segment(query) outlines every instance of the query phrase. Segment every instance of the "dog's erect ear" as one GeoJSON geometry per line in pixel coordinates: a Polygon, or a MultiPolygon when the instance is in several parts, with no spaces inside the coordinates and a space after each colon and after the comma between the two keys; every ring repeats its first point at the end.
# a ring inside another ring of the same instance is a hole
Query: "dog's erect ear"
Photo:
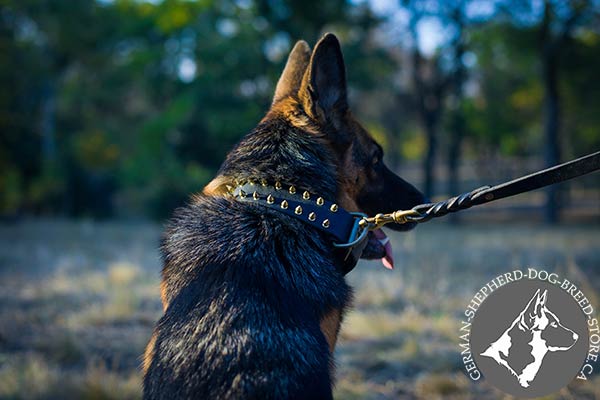
{"type": "Polygon", "coordinates": [[[298,94],[307,114],[314,119],[325,123],[328,118],[339,116],[348,109],[345,66],[339,42],[335,35],[328,33],[316,45],[307,68],[298,94]]]}
{"type": "Polygon", "coordinates": [[[546,305],[547,295],[547,290],[545,290],[542,294],[538,293],[536,297],[535,304],[534,315],[538,316],[538,317],[542,316],[543,312],[543,308],[544,309],[546,305]]]}
{"type": "Polygon", "coordinates": [[[305,41],[301,40],[295,44],[288,57],[285,67],[277,84],[273,100],[273,104],[288,96],[296,94],[300,88],[303,77],[310,60],[311,52],[309,45],[305,41]]]}
{"type": "Polygon", "coordinates": [[[540,295],[540,290],[539,288],[529,301],[527,305],[521,314],[520,322],[519,324],[519,328],[524,331],[528,330],[532,327],[533,319],[538,315],[538,309],[539,311],[538,305],[541,294],[540,295]]]}

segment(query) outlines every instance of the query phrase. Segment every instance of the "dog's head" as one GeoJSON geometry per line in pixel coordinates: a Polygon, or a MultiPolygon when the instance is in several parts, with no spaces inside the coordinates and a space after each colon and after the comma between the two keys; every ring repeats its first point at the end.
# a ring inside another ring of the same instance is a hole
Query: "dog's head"
{"type": "MultiPolygon", "coordinates": [[[[263,177],[266,168],[280,180],[303,179],[297,175],[308,174],[310,179],[322,181],[335,197],[334,201],[348,211],[358,211],[371,215],[409,209],[425,201],[423,195],[411,185],[389,170],[383,162],[383,149],[352,115],[348,105],[345,66],[339,42],[333,34],[326,34],[316,45],[313,52],[305,41],[297,42],[290,54],[276,88],[271,108],[254,132],[242,140],[234,150],[230,153],[219,174],[202,192],[206,195],[218,195],[226,192],[234,178],[253,177],[263,177]],[[288,164],[300,165],[309,169],[291,171],[284,166],[288,164]],[[285,137],[290,138],[289,143],[281,144],[285,137]],[[335,177],[330,176],[326,171],[332,170],[335,177]],[[306,143],[312,148],[306,152],[306,143]]],[[[387,268],[393,265],[391,247],[383,231],[377,230],[369,233],[369,239],[362,252],[362,258],[382,258],[387,268]]],[[[400,231],[411,229],[413,224],[388,224],[389,228],[400,231]]],[[[298,187],[303,187],[300,180],[298,187]]]]}
{"type": "MultiPolygon", "coordinates": [[[[322,137],[326,144],[337,157],[338,185],[337,200],[341,206],[350,211],[359,211],[371,215],[409,209],[424,202],[424,196],[413,186],[388,169],[383,160],[383,149],[354,117],[348,106],[345,65],[339,42],[333,34],[326,34],[317,44],[312,52],[306,42],[302,41],[297,42],[290,54],[285,68],[277,85],[271,111],[266,118],[274,114],[283,114],[296,126],[301,127],[311,133],[322,137]]],[[[384,258],[388,267],[392,265],[391,249],[383,232],[379,230],[371,233],[368,244],[363,252],[363,258],[384,258]]],[[[415,224],[390,224],[386,227],[399,231],[411,229],[415,224]]]]}
{"type": "Polygon", "coordinates": [[[544,340],[549,351],[565,351],[570,349],[578,340],[578,334],[563,325],[555,314],[547,308],[547,289],[543,293],[539,288],[528,304],[521,316],[520,327],[524,330],[537,331],[541,332],[541,336],[544,340]]]}

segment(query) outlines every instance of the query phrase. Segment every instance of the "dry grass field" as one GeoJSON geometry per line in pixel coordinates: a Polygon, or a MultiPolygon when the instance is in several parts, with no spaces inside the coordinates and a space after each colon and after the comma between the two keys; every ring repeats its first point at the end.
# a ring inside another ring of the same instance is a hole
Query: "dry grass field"
{"type": "MultiPolygon", "coordinates": [[[[58,221],[26,221],[0,225],[0,399],[136,399],[141,397],[140,356],[161,310],[158,290],[160,262],[157,249],[161,226],[142,223],[101,223],[58,221]]],[[[385,270],[378,262],[363,262],[348,277],[355,289],[354,309],[347,315],[336,352],[338,381],[335,393],[338,399],[509,399],[485,383],[472,384],[462,372],[458,344],[458,329],[461,312],[478,288],[498,274],[514,268],[534,266],[555,270],[580,285],[596,306],[600,305],[600,225],[550,227],[538,225],[511,226],[490,224],[451,226],[441,222],[431,222],[407,234],[392,234],[397,263],[394,271],[385,270]]],[[[572,385],[548,399],[600,399],[600,374],[590,382],[572,385]]]]}

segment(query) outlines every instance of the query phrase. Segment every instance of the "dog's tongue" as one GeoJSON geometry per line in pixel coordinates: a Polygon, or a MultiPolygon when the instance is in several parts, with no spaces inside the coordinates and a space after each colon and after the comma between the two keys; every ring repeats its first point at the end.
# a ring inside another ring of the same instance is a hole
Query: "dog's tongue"
{"type": "Polygon", "coordinates": [[[373,231],[373,233],[376,239],[384,246],[385,250],[385,256],[381,260],[385,268],[390,269],[390,270],[394,268],[394,262],[392,252],[392,248],[389,239],[381,229],[377,229],[373,231]]]}

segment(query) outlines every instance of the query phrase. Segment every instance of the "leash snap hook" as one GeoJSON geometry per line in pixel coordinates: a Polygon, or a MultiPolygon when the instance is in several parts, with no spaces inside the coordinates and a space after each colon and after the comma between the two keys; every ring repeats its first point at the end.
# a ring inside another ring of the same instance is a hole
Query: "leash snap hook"
{"type": "Polygon", "coordinates": [[[380,228],[389,223],[404,224],[411,221],[411,217],[419,217],[421,214],[417,211],[412,209],[410,210],[400,210],[390,213],[386,214],[380,213],[372,217],[366,217],[359,221],[359,227],[365,228],[372,231],[380,228]]]}

